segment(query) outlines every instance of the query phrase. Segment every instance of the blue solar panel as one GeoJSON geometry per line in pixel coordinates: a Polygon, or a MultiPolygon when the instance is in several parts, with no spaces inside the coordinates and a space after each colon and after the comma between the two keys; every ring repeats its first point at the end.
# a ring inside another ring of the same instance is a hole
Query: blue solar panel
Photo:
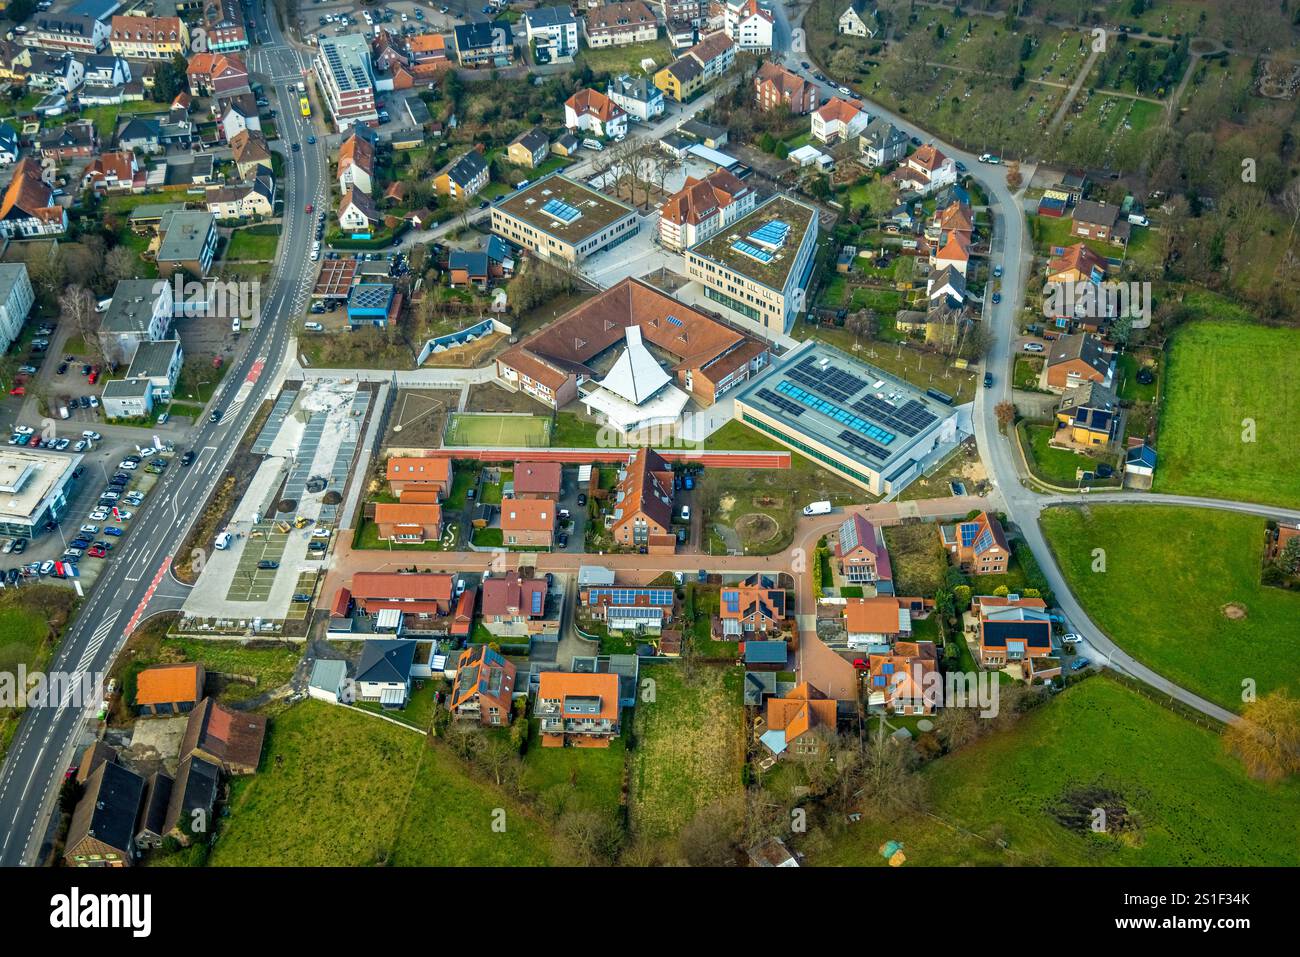
{"type": "Polygon", "coordinates": [[[604,597],[608,596],[610,604],[619,605],[632,605],[636,603],[638,596],[643,596],[650,605],[669,606],[673,604],[673,592],[669,589],[637,588],[619,588],[599,587],[590,589],[588,595],[588,603],[592,605],[599,604],[604,597]]]}
{"type": "Polygon", "coordinates": [[[966,523],[959,526],[960,538],[963,547],[969,547],[975,539],[980,527],[973,523],[966,523]]]}
{"type": "Polygon", "coordinates": [[[877,687],[886,687],[886,678],[882,676],[873,676],[873,685],[877,687]]]}
{"type": "Polygon", "coordinates": [[[976,553],[981,553],[993,545],[993,540],[991,531],[986,529],[980,536],[976,543],[975,548],[976,553]]]}
{"type": "Polygon", "coordinates": [[[739,609],[739,593],[733,590],[731,591],[724,591],[722,594],[722,599],[728,611],[732,613],[737,613],[739,609]]]}
{"type": "Polygon", "coordinates": [[[869,422],[861,417],[803,389],[785,379],[775,387],[777,392],[788,396],[868,437],[883,446],[892,443],[896,437],[894,433],[889,432],[869,422]]]}
{"type": "Polygon", "coordinates": [[[894,673],[895,667],[894,663],[884,663],[882,666],[882,673],[885,675],[891,675],[894,673]]]}
{"type": "Polygon", "coordinates": [[[542,211],[557,218],[565,223],[569,223],[577,219],[581,214],[580,210],[558,199],[553,198],[547,201],[542,207],[542,211]]]}
{"type": "Polygon", "coordinates": [[[531,596],[532,614],[541,614],[544,606],[544,597],[543,593],[539,591],[534,591],[531,596]]]}

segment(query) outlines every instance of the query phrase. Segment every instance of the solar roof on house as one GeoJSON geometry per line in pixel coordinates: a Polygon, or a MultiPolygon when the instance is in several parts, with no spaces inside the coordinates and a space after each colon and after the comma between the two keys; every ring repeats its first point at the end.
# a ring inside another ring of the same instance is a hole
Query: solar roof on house
{"type": "Polygon", "coordinates": [[[651,605],[664,606],[670,606],[673,602],[673,593],[671,589],[644,588],[609,588],[599,587],[589,589],[588,596],[588,604],[599,604],[602,596],[610,596],[610,603],[616,605],[630,605],[634,604],[638,596],[648,596],[647,600],[651,605]]]}
{"type": "Polygon", "coordinates": [[[542,205],[543,212],[553,216],[567,225],[578,219],[581,215],[581,211],[575,207],[559,199],[552,198],[542,205]]]}

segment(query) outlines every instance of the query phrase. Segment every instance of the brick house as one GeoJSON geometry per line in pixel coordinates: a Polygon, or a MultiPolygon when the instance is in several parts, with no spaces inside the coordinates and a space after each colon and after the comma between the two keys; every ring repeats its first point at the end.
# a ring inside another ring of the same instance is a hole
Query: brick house
{"type": "Polygon", "coordinates": [[[396,542],[418,543],[435,540],[442,536],[442,509],[440,505],[431,503],[400,503],[376,503],[374,517],[380,539],[396,542]]]}
{"type": "MultiPolygon", "coordinates": [[[[525,637],[543,632],[548,589],[545,579],[522,579],[516,570],[505,575],[486,579],[482,583],[481,622],[490,633],[499,637],[525,637]]],[[[550,623],[558,629],[558,619],[550,623]]]]}
{"type": "Polygon", "coordinates": [[[760,110],[769,111],[781,105],[787,106],[793,115],[804,115],[810,113],[816,108],[818,96],[815,84],[805,80],[794,73],[768,60],[758,69],[754,79],[755,101],[760,110]]]}
{"type": "Polygon", "coordinates": [[[513,495],[515,499],[548,499],[558,501],[561,492],[562,478],[562,465],[556,462],[515,462],[513,472],[513,495]]]}
{"type": "Polygon", "coordinates": [[[804,680],[785,696],[768,698],[766,710],[766,730],[759,736],[762,743],[775,755],[791,754],[809,756],[819,754],[822,748],[822,736],[812,733],[821,728],[828,728],[833,735],[837,722],[837,702],[804,680]]]}
{"type": "Polygon", "coordinates": [[[135,838],[137,817],[144,797],[145,781],[138,774],[115,762],[103,762],[87,779],[83,796],[74,810],[65,844],[64,859],[69,867],[128,867],[134,864],[138,854],[135,838]]]}
{"type": "Polygon", "coordinates": [[[192,711],[182,740],[179,757],[182,761],[192,755],[197,755],[220,767],[225,772],[232,775],[254,773],[259,765],[267,724],[267,717],[247,712],[234,712],[226,709],[208,696],[192,711]]]}
{"type": "Polygon", "coordinates": [[[386,474],[391,492],[400,498],[409,490],[434,491],[440,498],[444,498],[450,493],[452,481],[452,462],[447,458],[403,457],[395,457],[389,459],[386,465],[386,474]]]}
{"type": "Polygon", "coordinates": [[[448,574],[380,572],[357,572],[353,576],[349,591],[359,611],[372,616],[385,609],[395,609],[408,614],[429,617],[445,616],[450,613],[453,594],[453,576],[448,574]]]}
{"type": "Polygon", "coordinates": [[[676,540],[671,527],[674,480],[670,466],[657,452],[649,448],[641,448],[634,453],[622,473],[614,495],[611,530],[615,543],[624,546],[675,550],[676,540]]]}
{"type": "Polygon", "coordinates": [[[878,592],[892,593],[892,569],[883,538],[876,527],[861,515],[853,515],[840,525],[833,547],[833,551],[843,577],[852,585],[876,583],[878,592]]]}
{"type": "Polygon", "coordinates": [[[937,675],[937,649],[933,642],[926,641],[916,642],[903,641],[897,643],[891,653],[871,654],[868,659],[867,702],[869,708],[882,709],[888,713],[908,715],[931,714],[937,705],[941,705],[942,693],[937,686],[926,687],[931,675],[937,675]]]}
{"type": "Polygon", "coordinates": [[[457,720],[476,720],[485,726],[502,726],[510,724],[512,716],[512,698],[515,685],[516,671],[515,665],[485,644],[470,645],[460,653],[450,707],[457,720]]]}
{"type": "MultiPolygon", "coordinates": [[[[1042,599],[1007,596],[977,596],[972,599],[971,617],[976,621],[976,637],[975,648],[980,665],[987,669],[999,670],[1017,663],[1028,663],[1033,672],[1044,677],[1043,671],[1050,670],[1050,662],[1044,662],[1048,667],[1033,668],[1032,659],[1049,659],[1052,653],[1052,623],[1042,599]]],[[[1059,662],[1055,668],[1059,674],[1059,662]]]]}
{"type": "Polygon", "coordinates": [[[1049,390],[1060,393],[1088,382],[1097,382],[1109,387],[1114,385],[1115,364],[1108,356],[1099,337],[1086,333],[1062,336],[1051,343],[1044,374],[1044,384],[1049,390]]]}
{"type": "Polygon", "coordinates": [[[996,516],[986,512],[981,512],[973,518],[951,525],[939,525],[941,540],[945,549],[950,555],[954,564],[967,574],[979,575],[1006,574],[1010,551],[1002,526],[996,516]]]}
{"type": "Polygon", "coordinates": [[[556,520],[556,506],[554,500],[538,498],[534,499],[505,499],[501,506],[500,521],[504,545],[509,546],[516,545],[551,548],[556,520]]]}
{"type": "Polygon", "coordinates": [[[728,586],[721,589],[719,597],[719,623],[723,640],[739,640],[758,633],[779,632],[786,617],[786,592],[776,587],[772,578],[755,573],[737,586],[728,586]]]}

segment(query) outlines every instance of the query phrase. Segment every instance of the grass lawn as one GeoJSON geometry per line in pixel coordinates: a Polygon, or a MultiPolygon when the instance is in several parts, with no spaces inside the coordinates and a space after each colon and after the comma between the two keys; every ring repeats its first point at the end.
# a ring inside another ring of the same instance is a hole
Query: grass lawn
{"type": "Polygon", "coordinates": [[[827,851],[811,859],[816,865],[886,865],[876,849],[888,838],[903,842],[909,866],[999,865],[1220,866],[1300,865],[1300,781],[1271,787],[1247,778],[1235,760],[1223,754],[1218,737],[1107,678],[1096,677],[1074,686],[1023,719],[1010,731],[990,736],[953,755],[938,759],[926,769],[933,814],[947,823],[976,833],[978,838],[942,826],[931,817],[910,816],[891,822],[864,821],[842,827],[827,851]],[[1112,827],[1127,815],[1136,827],[1099,835],[1086,826],[1099,794],[1104,796],[1112,827]],[[1069,811],[1085,823],[1066,827],[1055,814],[1069,811]],[[1007,842],[1005,850],[995,845],[995,837],[1007,842]]]}
{"type": "MultiPolygon", "coordinates": [[[[611,742],[608,748],[572,748],[542,747],[539,737],[540,721],[530,719],[530,738],[524,761],[523,786],[548,804],[562,805],[565,809],[593,810],[618,817],[622,798],[622,789],[627,752],[623,737],[611,742]]],[[[632,716],[625,713],[624,720],[629,722],[632,716]]]]}
{"type": "Polygon", "coordinates": [[[477,464],[463,463],[457,463],[454,467],[451,491],[442,505],[445,511],[456,511],[464,508],[466,503],[468,490],[474,486],[479,476],[479,469],[477,464]]]}
{"type": "Polygon", "coordinates": [[[279,237],[277,233],[265,232],[256,232],[248,227],[233,231],[224,257],[229,260],[271,261],[275,258],[279,237]]]}
{"type": "Polygon", "coordinates": [[[401,865],[540,865],[550,862],[551,836],[504,793],[467,775],[458,761],[420,735],[346,708],[308,700],[280,714],[271,722],[265,757],[258,775],[234,781],[229,814],[208,862],[220,866],[342,866],[390,863],[401,865]],[[493,808],[506,809],[506,830],[497,833],[491,827],[493,808]]]}
{"type": "Polygon", "coordinates": [[[1027,438],[1027,450],[1033,472],[1043,480],[1055,485],[1072,486],[1076,484],[1076,471],[1080,468],[1089,468],[1095,463],[1087,457],[1068,449],[1056,448],[1049,444],[1055,431],[1054,424],[1042,425],[1023,425],[1022,439],[1027,438]]]}
{"type": "Polygon", "coordinates": [[[378,526],[372,521],[363,518],[353,539],[352,549],[387,549],[394,552],[405,551],[444,551],[443,541],[448,533],[444,528],[444,538],[425,542],[393,542],[379,537],[378,526]]]}
{"type": "Polygon", "coordinates": [[[1240,709],[1243,679],[1253,678],[1261,695],[1281,686],[1300,694],[1300,674],[1295,667],[1293,652],[1295,623],[1300,620],[1300,595],[1259,584],[1264,519],[1209,509],[1154,506],[1057,507],[1042,512],[1041,524],[1066,579],[1092,619],[1125,650],[1167,678],[1227,708],[1240,709]],[[1106,571],[1102,575],[1091,571],[1094,549],[1105,551],[1106,571]],[[1231,620],[1223,612],[1229,604],[1243,607],[1246,616],[1231,620]]]}
{"type": "Polygon", "coordinates": [[[667,40],[656,40],[646,42],[601,48],[584,47],[574,60],[576,65],[586,64],[593,72],[618,74],[627,72],[637,75],[644,73],[640,68],[641,61],[646,58],[654,59],[656,65],[651,73],[672,63],[674,58],[667,40]]]}
{"type": "Polygon", "coordinates": [[[1019,356],[1015,360],[1013,376],[1013,388],[1027,390],[1037,389],[1040,375],[1043,367],[1043,360],[1019,356]]]}
{"type": "Polygon", "coordinates": [[[526,446],[542,447],[547,445],[550,426],[546,418],[541,416],[456,413],[451,416],[447,432],[446,444],[454,446],[526,446]]]}
{"type": "Polygon", "coordinates": [[[678,665],[644,666],[640,677],[654,681],[654,701],[639,701],[635,717],[637,747],[633,753],[630,786],[630,819],[634,836],[658,840],[670,839],[703,808],[716,801],[742,792],[741,769],[744,758],[744,734],[742,698],[743,671],[739,668],[696,667],[688,677],[678,665]]]}
{"type": "MultiPolygon", "coordinates": [[[[46,666],[54,649],[56,640],[75,605],[75,597],[63,589],[43,584],[25,586],[20,589],[10,588],[0,594],[0,675],[15,675],[21,665],[30,673],[38,672],[46,666]]],[[[0,760],[4,755],[18,728],[21,712],[7,707],[0,707],[0,760]]]]}
{"type": "Polygon", "coordinates": [[[1300,470],[1296,466],[1295,410],[1300,407],[1300,387],[1293,373],[1300,346],[1300,329],[1262,327],[1243,322],[1205,321],[1183,326],[1174,334],[1165,372],[1164,399],[1158,434],[1159,457],[1154,491],[1208,496],[1290,507],[1300,506],[1300,470]]]}
{"type": "Polygon", "coordinates": [[[472,540],[473,544],[482,547],[503,547],[503,531],[499,528],[477,528],[473,533],[472,540]]]}
{"type": "Polygon", "coordinates": [[[550,441],[550,446],[561,448],[599,448],[599,435],[602,425],[580,418],[578,414],[570,412],[557,413],[550,441]]]}

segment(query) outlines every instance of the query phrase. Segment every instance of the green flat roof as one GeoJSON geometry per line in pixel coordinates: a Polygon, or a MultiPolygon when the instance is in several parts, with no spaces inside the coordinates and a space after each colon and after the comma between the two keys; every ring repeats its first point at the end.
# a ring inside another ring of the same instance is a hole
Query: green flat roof
{"type": "Polygon", "coordinates": [[[690,248],[692,254],[718,263],[737,273],[776,291],[783,290],[803,240],[816,214],[812,207],[778,194],[738,221],[714,236],[690,248]],[[754,240],[753,236],[765,227],[776,228],[772,224],[783,224],[789,228],[784,242],[775,249],[754,240]],[[736,244],[743,244],[760,254],[759,258],[739,250],[736,244]],[[762,256],[771,256],[765,262],[762,256]]]}

